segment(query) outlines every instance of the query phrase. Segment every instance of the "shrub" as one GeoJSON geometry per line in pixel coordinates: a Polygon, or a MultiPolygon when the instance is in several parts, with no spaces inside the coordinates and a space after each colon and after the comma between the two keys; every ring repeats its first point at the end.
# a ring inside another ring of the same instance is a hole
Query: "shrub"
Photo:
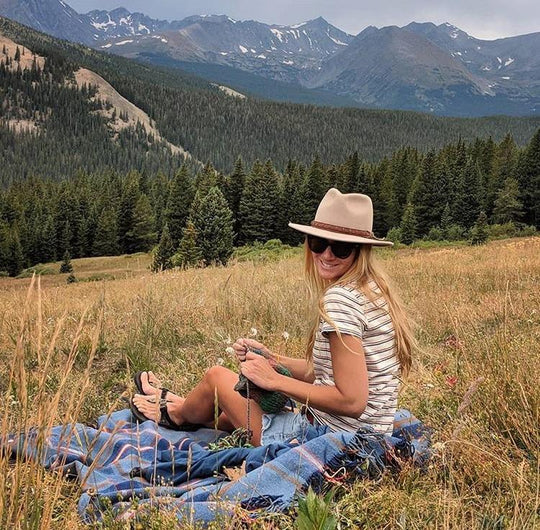
{"type": "Polygon", "coordinates": [[[461,240],[466,238],[466,231],[462,226],[455,224],[451,224],[448,228],[446,235],[446,239],[450,241],[456,241],[461,240]]]}
{"type": "Polygon", "coordinates": [[[395,243],[400,243],[402,235],[401,236],[401,231],[399,227],[392,227],[388,232],[386,236],[386,239],[395,243]]]}
{"type": "Polygon", "coordinates": [[[444,231],[438,226],[433,226],[429,231],[426,237],[427,240],[434,241],[440,241],[445,239],[444,235],[444,231]]]}

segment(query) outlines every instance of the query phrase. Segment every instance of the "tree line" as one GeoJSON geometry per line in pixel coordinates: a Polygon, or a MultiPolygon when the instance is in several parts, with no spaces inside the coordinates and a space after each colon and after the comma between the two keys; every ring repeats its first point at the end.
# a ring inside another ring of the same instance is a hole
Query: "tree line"
{"type": "Polygon", "coordinates": [[[165,268],[172,265],[226,263],[235,246],[277,239],[292,246],[300,243],[302,236],[286,227],[289,221],[308,223],[313,219],[317,205],[329,187],[334,186],[344,192],[361,192],[370,195],[374,203],[374,233],[379,236],[387,236],[409,243],[420,238],[460,238],[470,232],[483,215],[485,222],[540,226],[540,133],[539,129],[524,148],[519,148],[509,134],[499,144],[490,138],[449,144],[440,150],[423,153],[412,147],[400,149],[378,163],[365,161],[356,151],[340,163],[324,165],[317,154],[308,166],[292,159],[281,172],[270,159],[248,165],[239,157],[230,173],[218,172],[210,162],[196,171],[184,164],[171,177],[162,172],[153,177],[137,171],[121,172],[109,170],[96,173],[79,172],[71,179],[62,181],[33,177],[0,191],[0,270],[14,276],[30,265],[58,260],[68,254],[72,257],[114,255],[155,250],[154,269],[165,268]]]}

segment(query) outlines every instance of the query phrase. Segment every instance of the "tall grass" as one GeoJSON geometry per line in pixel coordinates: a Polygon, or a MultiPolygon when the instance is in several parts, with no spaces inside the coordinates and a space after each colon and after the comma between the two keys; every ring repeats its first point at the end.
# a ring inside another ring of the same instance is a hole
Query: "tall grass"
{"type": "MultiPolygon", "coordinates": [[[[339,489],[334,502],[341,527],[516,529],[540,528],[539,476],[540,330],[540,238],[497,241],[483,247],[419,249],[380,252],[380,258],[403,296],[416,323],[422,350],[416,357],[413,371],[403,390],[400,402],[433,427],[435,452],[427,472],[408,469],[384,477],[380,483],[361,483],[339,489]]],[[[307,318],[299,256],[268,263],[241,262],[227,268],[165,272],[154,276],[139,267],[131,274],[115,274],[113,260],[105,263],[115,280],[67,285],[60,274],[42,279],[0,279],[0,388],[3,398],[0,408],[1,437],[37,426],[42,441],[52,424],[93,420],[96,416],[121,405],[118,398],[129,388],[132,371],[150,368],[161,374],[164,384],[184,394],[215,361],[234,366],[225,350],[229,342],[256,329],[258,338],[283,354],[303,355],[307,318]]],[[[76,514],[78,486],[34,464],[0,456],[0,528],[82,528],[76,514]]],[[[293,518],[275,515],[258,523],[260,527],[292,528],[293,518]]],[[[76,271],[100,273],[99,262],[73,260],[76,271]]],[[[154,528],[171,528],[171,519],[154,522],[154,528]]],[[[120,257],[119,268],[124,270],[129,260],[120,257]]],[[[107,527],[124,528],[120,522],[109,522],[107,527]]]]}

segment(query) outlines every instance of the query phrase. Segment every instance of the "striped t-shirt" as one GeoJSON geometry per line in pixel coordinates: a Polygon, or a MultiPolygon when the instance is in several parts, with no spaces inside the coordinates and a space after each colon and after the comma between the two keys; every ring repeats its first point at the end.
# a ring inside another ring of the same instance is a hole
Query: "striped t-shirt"
{"type": "MultiPolygon", "coordinates": [[[[365,294],[353,286],[333,286],[324,294],[324,308],[330,319],[334,322],[341,334],[351,335],[361,339],[364,350],[368,376],[369,389],[367,405],[360,417],[353,418],[320,411],[311,407],[307,407],[318,422],[328,426],[333,430],[354,431],[363,426],[369,426],[378,432],[391,433],[396,409],[399,383],[400,367],[396,354],[394,327],[388,309],[388,305],[375,282],[371,280],[368,286],[375,294],[375,301],[370,301],[365,294]]],[[[321,318],[313,349],[313,365],[315,380],[313,384],[335,386],[328,333],[336,331],[334,327],[321,318]]]]}

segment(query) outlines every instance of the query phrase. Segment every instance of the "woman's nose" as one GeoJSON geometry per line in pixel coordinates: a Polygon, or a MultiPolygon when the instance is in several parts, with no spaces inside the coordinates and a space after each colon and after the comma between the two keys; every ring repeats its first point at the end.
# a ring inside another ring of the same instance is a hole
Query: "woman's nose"
{"type": "Polygon", "coordinates": [[[327,246],[323,253],[322,252],[322,257],[324,257],[326,259],[331,259],[335,257],[332,251],[330,246],[327,246]]]}

